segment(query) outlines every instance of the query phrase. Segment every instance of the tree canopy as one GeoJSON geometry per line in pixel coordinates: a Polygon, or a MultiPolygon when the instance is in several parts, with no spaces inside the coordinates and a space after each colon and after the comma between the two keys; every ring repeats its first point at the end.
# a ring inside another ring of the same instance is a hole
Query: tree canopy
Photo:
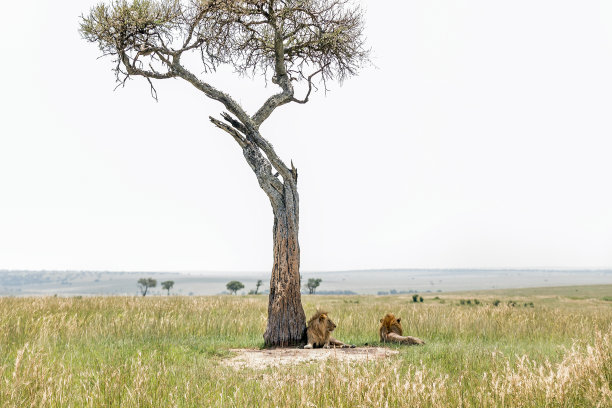
{"type": "Polygon", "coordinates": [[[149,288],[157,287],[156,286],[158,281],[152,278],[142,278],[138,280],[138,284],[143,297],[147,294],[149,288]]]}
{"type": "MultiPolygon", "coordinates": [[[[181,77],[198,86],[202,85],[193,74],[183,68],[181,58],[186,51],[197,51],[207,73],[222,64],[229,64],[239,73],[245,75],[262,74],[283,89],[282,93],[270,98],[255,115],[254,120],[259,125],[276,107],[289,102],[306,102],[313,85],[313,78],[318,75],[323,82],[334,79],[341,81],[352,75],[368,60],[369,51],[364,47],[362,11],[347,0],[137,0],[130,2],[120,0],[107,4],[101,3],[92,8],[89,14],[81,18],[80,31],[86,40],[97,43],[102,53],[116,58],[115,74],[122,85],[132,75],[145,76],[148,80],[181,77]],[[304,99],[295,99],[291,81],[307,83],[308,87],[304,99]]],[[[221,95],[215,95],[214,89],[206,89],[206,94],[222,102],[221,95]]]]}
{"type": "Polygon", "coordinates": [[[237,291],[244,288],[244,284],[238,281],[231,281],[226,284],[226,287],[231,293],[236,294],[237,291]]]}
{"type": "Polygon", "coordinates": [[[161,285],[164,290],[167,290],[168,295],[169,295],[170,289],[173,287],[175,282],[171,280],[169,280],[167,281],[161,282],[161,285]]]}
{"type": "Polygon", "coordinates": [[[316,288],[319,286],[322,281],[322,279],[318,278],[309,278],[306,287],[307,285],[308,291],[309,289],[309,294],[313,294],[316,292],[316,288]]]}

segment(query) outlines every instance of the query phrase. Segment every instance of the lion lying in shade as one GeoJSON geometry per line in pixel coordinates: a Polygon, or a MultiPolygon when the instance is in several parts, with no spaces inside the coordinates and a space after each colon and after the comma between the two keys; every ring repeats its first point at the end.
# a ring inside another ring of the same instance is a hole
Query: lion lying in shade
{"type": "Polygon", "coordinates": [[[336,324],[328,317],[327,312],[318,310],[317,311],[308,322],[307,327],[307,340],[308,344],[304,346],[305,349],[338,347],[341,348],[353,348],[356,346],[346,344],[331,337],[331,333],[336,328],[336,324]]]}
{"type": "Polygon", "coordinates": [[[426,343],[419,338],[408,336],[403,336],[403,330],[400,322],[402,318],[397,318],[392,314],[387,314],[380,321],[381,324],[379,329],[380,341],[383,342],[395,342],[403,344],[416,345],[421,345],[426,343]]]}

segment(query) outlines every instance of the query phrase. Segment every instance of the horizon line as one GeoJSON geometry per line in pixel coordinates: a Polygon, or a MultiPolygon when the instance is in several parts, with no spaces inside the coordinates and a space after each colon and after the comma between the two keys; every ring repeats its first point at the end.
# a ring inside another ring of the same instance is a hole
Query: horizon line
{"type": "MultiPolygon", "coordinates": [[[[393,267],[389,268],[374,268],[350,269],[305,270],[300,272],[310,274],[317,273],[363,272],[380,271],[486,271],[612,271],[612,267],[427,267],[423,268],[415,267],[393,267]]],[[[121,270],[99,269],[38,269],[2,268],[0,272],[69,272],[73,273],[78,272],[109,273],[146,273],[161,274],[165,273],[182,274],[210,274],[214,273],[218,274],[233,273],[253,274],[270,273],[270,271],[258,270],[121,270]]]]}

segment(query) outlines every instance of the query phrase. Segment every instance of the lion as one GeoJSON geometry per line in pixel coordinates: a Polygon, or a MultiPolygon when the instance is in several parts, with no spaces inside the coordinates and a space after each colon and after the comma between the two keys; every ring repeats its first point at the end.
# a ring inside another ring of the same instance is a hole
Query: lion
{"type": "Polygon", "coordinates": [[[421,345],[426,343],[419,338],[408,336],[403,336],[403,330],[401,324],[401,318],[397,318],[392,314],[387,314],[380,321],[381,324],[379,329],[380,341],[383,342],[395,342],[403,344],[416,345],[421,345]]]}
{"type": "Polygon", "coordinates": [[[353,348],[356,346],[352,345],[346,344],[331,337],[331,332],[336,328],[336,324],[328,317],[328,312],[318,310],[317,311],[308,322],[307,327],[307,345],[304,346],[305,349],[320,348],[320,347],[327,348],[333,347],[346,348],[353,348]]]}

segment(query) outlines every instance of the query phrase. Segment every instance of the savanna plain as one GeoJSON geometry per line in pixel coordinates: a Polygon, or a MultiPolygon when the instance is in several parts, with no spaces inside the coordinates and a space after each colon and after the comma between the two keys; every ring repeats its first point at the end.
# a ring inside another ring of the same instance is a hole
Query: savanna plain
{"type": "Polygon", "coordinates": [[[460,407],[612,407],[612,285],[577,287],[433,294],[423,294],[423,302],[414,302],[412,296],[303,296],[305,314],[310,315],[320,305],[338,325],[334,337],[358,347],[382,346],[399,352],[382,359],[363,361],[340,361],[336,359],[279,366],[237,367],[226,364],[237,348],[262,348],[267,311],[267,296],[64,297],[0,298],[0,407],[150,407],[154,406],[205,407],[460,407]],[[426,340],[425,346],[407,346],[379,343],[377,331],[380,318],[389,311],[402,318],[404,333],[426,340]]]}

